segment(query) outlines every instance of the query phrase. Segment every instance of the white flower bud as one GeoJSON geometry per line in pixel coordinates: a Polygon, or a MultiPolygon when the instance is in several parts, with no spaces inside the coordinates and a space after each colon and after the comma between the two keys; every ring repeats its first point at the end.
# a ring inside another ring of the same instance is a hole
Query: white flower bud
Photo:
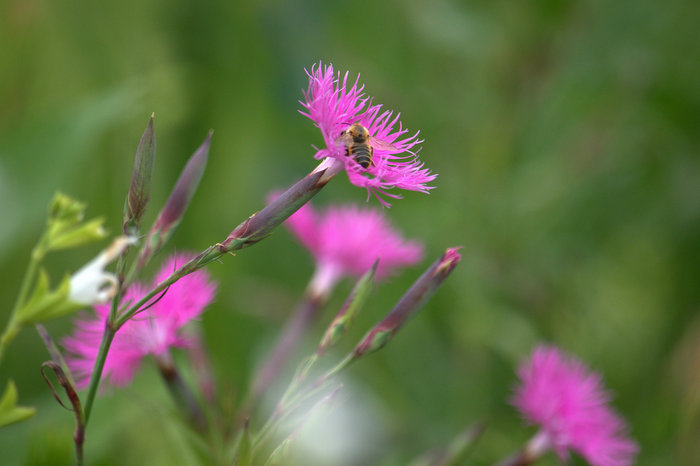
{"type": "Polygon", "coordinates": [[[119,256],[129,245],[133,244],[137,241],[137,237],[131,237],[123,236],[118,238],[107,248],[100,253],[96,258],[89,262],[71,276],[70,283],[69,300],[81,304],[89,305],[107,302],[114,297],[117,290],[117,278],[113,273],[105,271],[106,266],[119,256]]]}

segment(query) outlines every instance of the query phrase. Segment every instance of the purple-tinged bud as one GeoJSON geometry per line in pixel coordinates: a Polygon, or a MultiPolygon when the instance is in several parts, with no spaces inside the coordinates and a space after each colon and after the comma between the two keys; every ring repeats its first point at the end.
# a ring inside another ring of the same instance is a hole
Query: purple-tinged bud
{"type": "Polygon", "coordinates": [[[313,197],[329,180],[325,170],[315,170],[272,201],[262,210],[252,215],[234,229],[220,246],[223,252],[228,252],[252,245],[268,236],[273,230],[313,197]]]}
{"type": "Polygon", "coordinates": [[[288,189],[259,212],[253,214],[233,229],[224,241],[213,246],[197,257],[195,266],[199,268],[221,257],[221,255],[253,245],[266,237],[278,226],[299,209],[315,195],[335,176],[342,170],[343,166],[339,161],[326,158],[309,174],[288,189]]]}
{"type": "Polygon", "coordinates": [[[377,260],[371,269],[362,276],[358,281],[338,313],[328,328],[317,350],[319,356],[336,344],[345,333],[352,322],[367,301],[373,286],[379,260],[377,260]]]}
{"type": "Polygon", "coordinates": [[[461,260],[461,256],[458,251],[459,247],[447,249],[445,253],[427,269],[403,296],[388,315],[371,330],[355,348],[353,352],[353,358],[357,359],[364,355],[378,350],[385,346],[408,319],[418,312],[433,295],[447,277],[461,260]]]}
{"type": "Polygon", "coordinates": [[[139,222],[145,211],[149,199],[152,176],[154,168],[156,151],[156,140],[154,130],[154,114],[152,114],[147,127],[140,140],[135,157],[130,187],[125,202],[123,216],[123,229],[125,234],[129,235],[133,235],[138,232],[139,222]]]}
{"type": "Polygon", "coordinates": [[[207,162],[212,134],[211,130],[206,139],[190,158],[174,187],[166,203],[146,239],[138,261],[139,267],[143,267],[153,255],[157,253],[170,238],[182,219],[203,175],[207,162]]]}

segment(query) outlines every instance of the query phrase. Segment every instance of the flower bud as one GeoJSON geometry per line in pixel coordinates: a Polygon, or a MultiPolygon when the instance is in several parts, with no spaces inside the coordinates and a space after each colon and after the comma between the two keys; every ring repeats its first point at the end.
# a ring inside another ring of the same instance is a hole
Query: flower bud
{"type": "Polygon", "coordinates": [[[433,295],[439,287],[460,261],[461,256],[458,252],[458,248],[449,248],[438,260],[433,263],[402,297],[391,312],[369,332],[355,348],[352,355],[356,359],[364,355],[378,350],[385,346],[408,319],[418,312],[433,295]]]}
{"type": "Polygon", "coordinates": [[[143,267],[153,255],[157,253],[170,238],[179,224],[198,186],[206,167],[211,140],[212,132],[210,132],[205,140],[190,158],[174,187],[165,205],[159,214],[157,219],[146,239],[138,261],[139,267],[143,267]]]}
{"type": "Polygon", "coordinates": [[[56,250],[72,248],[104,238],[106,234],[103,224],[104,218],[96,218],[87,222],[83,222],[85,210],[85,204],[59,192],[55,194],[49,208],[47,223],[47,231],[42,251],[56,250]]]}
{"type": "Polygon", "coordinates": [[[318,356],[326,352],[328,349],[336,344],[345,333],[354,319],[366,302],[371,291],[379,262],[378,259],[371,269],[360,278],[353,289],[338,313],[328,328],[317,351],[318,356]]]}
{"type": "Polygon", "coordinates": [[[156,150],[156,140],[154,130],[154,115],[152,114],[147,127],[142,136],[138,146],[135,158],[130,187],[125,201],[123,217],[123,228],[125,234],[135,234],[138,230],[140,220],[146,209],[150,194],[151,183],[155,160],[156,150]]]}
{"type": "Polygon", "coordinates": [[[57,222],[64,222],[70,225],[80,222],[84,217],[85,204],[60,192],[57,192],[51,202],[48,215],[49,219],[49,224],[57,222]]]}

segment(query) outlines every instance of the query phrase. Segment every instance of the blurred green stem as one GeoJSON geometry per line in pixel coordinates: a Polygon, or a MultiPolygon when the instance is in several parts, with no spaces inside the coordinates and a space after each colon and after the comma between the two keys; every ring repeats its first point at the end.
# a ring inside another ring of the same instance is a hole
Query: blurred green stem
{"type": "Polygon", "coordinates": [[[84,411],[84,425],[87,426],[97,390],[108,352],[115,334],[116,333],[109,318],[105,324],[105,329],[95,363],[90,380],[84,411]]]}
{"type": "Polygon", "coordinates": [[[297,348],[300,342],[318,318],[319,312],[327,300],[327,294],[321,294],[307,291],[301,302],[292,313],[289,319],[285,325],[275,346],[254,376],[249,403],[252,410],[261,398],[265,391],[275,383],[283,371],[289,359],[297,348]]]}
{"type": "Polygon", "coordinates": [[[99,383],[110,346],[118,327],[114,327],[118,309],[118,305],[121,299],[121,295],[123,282],[123,273],[125,266],[125,257],[128,252],[128,248],[126,248],[119,257],[117,264],[117,290],[112,300],[109,315],[105,325],[105,329],[94,367],[91,375],[84,412],[84,426],[87,427],[87,425],[96,394],[99,383]]]}
{"type": "Polygon", "coordinates": [[[196,430],[201,433],[206,432],[207,428],[206,418],[194,394],[185,382],[174,364],[169,354],[155,357],[159,371],[177,407],[183,411],[187,419],[196,430]]]}
{"type": "MultiPolygon", "coordinates": [[[[119,290],[112,306],[95,364],[91,376],[85,407],[85,424],[87,425],[108,352],[116,331],[154,297],[181,278],[196,271],[226,254],[253,245],[267,237],[273,230],[320,191],[341,169],[342,164],[325,160],[308,175],[296,183],[276,200],[266,206],[263,210],[252,215],[233,230],[223,243],[214,244],[178,269],[120,315],[117,309],[119,290]]],[[[123,273],[123,261],[118,265],[123,273]]]]}
{"type": "Polygon", "coordinates": [[[256,436],[253,442],[253,455],[258,451],[269,437],[273,434],[285,417],[288,414],[304,402],[315,396],[326,388],[328,382],[335,376],[350,365],[355,359],[353,353],[350,353],[335,366],[316,380],[313,384],[303,391],[295,393],[296,389],[301,383],[311,367],[315,363],[317,359],[315,354],[303,362],[298,372],[298,376],[294,378],[285,392],[275,410],[256,436]]]}
{"type": "Polygon", "coordinates": [[[45,243],[46,237],[46,233],[44,233],[37,244],[32,251],[27,269],[24,276],[15,304],[10,314],[10,317],[0,339],[0,365],[2,362],[4,354],[7,348],[20,330],[21,326],[16,317],[17,313],[25,303],[30,287],[34,280],[39,264],[43,259],[46,253],[45,243]]]}
{"type": "MultiPolygon", "coordinates": [[[[213,248],[211,247],[204,252],[174,272],[165,280],[160,283],[140,300],[119,316],[117,317],[117,308],[114,300],[110,310],[110,314],[105,325],[105,329],[100,347],[91,376],[85,407],[85,423],[87,425],[96,393],[110,346],[116,332],[130,318],[153,297],[184,276],[198,269],[196,260],[213,248]]],[[[120,292],[119,290],[115,298],[119,298],[120,292]]]]}

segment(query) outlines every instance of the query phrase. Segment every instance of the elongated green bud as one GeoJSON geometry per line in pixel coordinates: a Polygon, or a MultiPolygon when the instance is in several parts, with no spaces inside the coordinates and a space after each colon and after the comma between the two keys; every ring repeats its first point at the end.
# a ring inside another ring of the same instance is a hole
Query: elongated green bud
{"type": "Polygon", "coordinates": [[[391,312],[369,332],[355,348],[353,352],[353,358],[357,359],[364,355],[378,350],[385,346],[408,319],[418,312],[433,295],[459,262],[461,258],[457,248],[449,248],[438,260],[433,263],[402,297],[391,312]]]}
{"type": "Polygon", "coordinates": [[[379,261],[378,259],[371,269],[362,276],[358,281],[338,313],[328,328],[318,348],[317,353],[319,356],[337,343],[347,330],[356,316],[365,304],[372,290],[379,261]]]}
{"type": "Polygon", "coordinates": [[[135,157],[130,187],[125,202],[123,216],[123,229],[125,234],[130,235],[134,235],[138,232],[140,220],[146,209],[150,195],[151,182],[154,168],[156,151],[156,140],[154,130],[154,114],[152,114],[146,129],[143,134],[140,140],[135,157]]]}

